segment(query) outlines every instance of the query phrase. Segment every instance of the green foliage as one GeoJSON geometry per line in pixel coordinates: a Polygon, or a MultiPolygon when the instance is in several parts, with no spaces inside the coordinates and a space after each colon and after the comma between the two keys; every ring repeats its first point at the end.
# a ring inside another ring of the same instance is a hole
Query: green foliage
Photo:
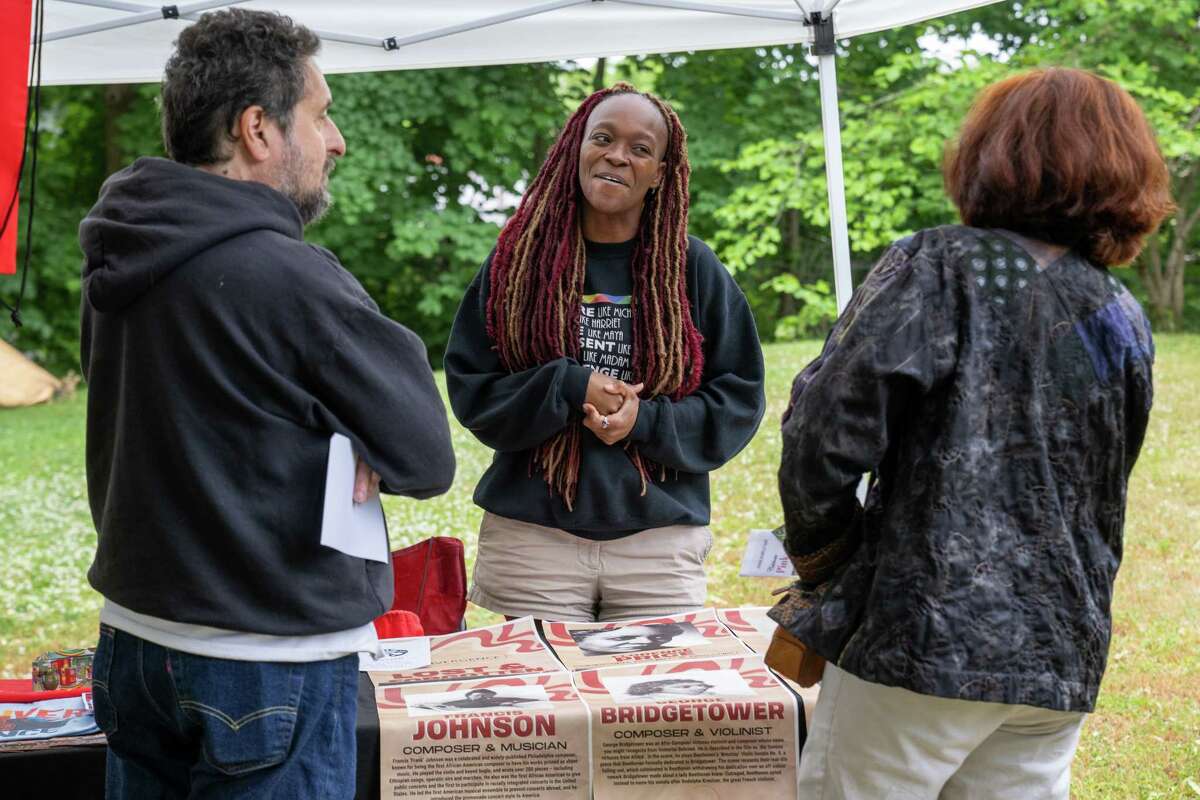
{"type": "Polygon", "coordinates": [[[776,324],[774,336],[777,341],[792,341],[813,336],[828,329],[837,315],[836,300],[827,281],[819,280],[809,284],[802,284],[794,274],[782,273],[767,281],[761,288],[769,289],[777,294],[790,297],[802,303],[798,311],[781,317],[776,324]]]}
{"type": "MultiPolygon", "coordinates": [[[[140,154],[161,154],[155,105],[156,87],[49,87],[44,89],[38,168],[34,246],[30,261],[29,287],[22,308],[24,327],[14,330],[5,316],[0,331],[4,338],[59,374],[78,367],[78,324],[82,254],[77,243],[77,226],[95,200],[100,186],[113,164],[122,165],[140,154]]],[[[4,276],[0,278],[0,293],[11,306],[17,295],[20,276],[4,276]]],[[[20,210],[21,229],[18,264],[23,260],[25,223],[29,214],[27,193],[23,192],[20,210]]]]}
{"type": "MultiPolygon", "coordinates": [[[[333,176],[334,210],[308,234],[333,250],[389,313],[422,335],[437,363],[462,291],[491,248],[501,225],[568,114],[595,84],[625,79],[672,102],[688,130],[692,165],[691,232],[710,243],[736,276],[767,339],[813,332],[824,312],[815,297],[797,293],[832,275],[824,155],[816,64],[801,46],[777,46],[608,60],[598,72],[569,63],[330,76],[335,116],[350,148],[333,176]]],[[[941,154],[980,87],[1021,69],[1054,63],[1093,69],[1120,82],[1138,99],[1158,133],[1181,209],[1151,244],[1128,280],[1163,326],[1200,326],[1200,220],[1200,95],[1199,0],[1037,0],[993,5],[921,25],[840,42],[837,65],[850,239],[855,270],[862,274],[888,243],[919,228],[957,221],[940,181],[941,154]],[[917,42],[927,34],[952,45],[940,57],[917,42]],[[962,49],[969,44],[995,48],[989,56],[962,49]]],[[[154,86],[134,87],[57,87],[46,90],[33,268],[23,330],[0,326],[0,334],[59,372],[76,366],[80,260],[75,231],[105,176],[139,155],[161,155],[154,86]]],[[[0,277],[0,295],[15,297],[17,278],[0,277]]]]}
{"type": "Polygon", "coordinates": [[[562,66],[538,65],[329,76],[329,83],[335,99],[334,115],[348,143],[347,156],[340,161],[330,186],[336,202],[330,214],[308,236],[330,248],[361,281],[389,315],[412,328],[426,340],[436,364],[463,292],[494,244],[501,221],[514,205],[519,190],[537,169],[565,116],[557,85],[562,66]]]}

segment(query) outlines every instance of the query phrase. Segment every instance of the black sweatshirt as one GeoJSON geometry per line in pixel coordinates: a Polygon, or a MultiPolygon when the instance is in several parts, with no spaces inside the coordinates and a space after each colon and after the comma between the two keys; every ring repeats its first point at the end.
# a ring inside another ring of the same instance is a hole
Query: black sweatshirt
{"type": "Polygon", "coordinates": [[[584,363],[565,357],[513,374],[503,368],[485,329],[488,261],[469,286],[454,323],[444,363],[452,408],[460,422],[497,453],[473,495],[478,506],[501,516],[566,530],[587,539],[604,540],[663,525],[707,525],[710,517],[708,473],[726,463],[752,439],[765,410],[763,359],[754,321],[744,295],[712,251],[698,239],[689,236],[686,281],[693,319],[704,339],[705,364],[700,388],[676,403],[662,396],[640,402],[638,417],[629,438],[644,456],[668,469],[665,481],[656,474],[642,497],[641,478],[620,443],[609,447],[585,429],[575,508],[569,512],[561,496],[550,493],[539,466],[531,464],[532,449],[567,425],[579,423],[592,368],[630,380],[627,346],[632,340],[629,297],[632,292],[631,257],[634,243],[608,244],[587,243],[587,262],[580,328],[584,363]]]}
{"type": "Polygon", "coordinates": [[[84,254],[81,358],[88,382],[87,465],[89,499],[100,539],[88,579],[101,594],[128,609],[168,620],[257,633],[302,636],[348,629],[367,623],[391,606],[391,565],[354,558],[319,544],[330,434],[340,432],[382,477],[385,491],[423,498],[448,490],[455,470],[447,419],[420,339],[384,315],[330,252],[305,243],[297,209],[285,196],[262,184],[228,179],[162,159],[141,159],[108,180],[79,231],[84,254]]]}

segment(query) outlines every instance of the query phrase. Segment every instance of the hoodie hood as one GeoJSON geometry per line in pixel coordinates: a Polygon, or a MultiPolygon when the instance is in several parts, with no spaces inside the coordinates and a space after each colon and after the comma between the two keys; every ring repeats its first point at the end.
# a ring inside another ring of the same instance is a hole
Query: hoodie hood
{"type": "Polygon", "coordinates": [[[98,312],[117,311],[133,303],[152,286],[198,254],[229,239],[257,230],[273,231],[302,241],[303,225],[295,205],[281,193],[259,182],[229,179],[162,158],[142,158],[112,176],[104,183],[97,202],[80,225],[80,244],[86,258],[83,268],[83,293],[89,304],[98,312]]]}

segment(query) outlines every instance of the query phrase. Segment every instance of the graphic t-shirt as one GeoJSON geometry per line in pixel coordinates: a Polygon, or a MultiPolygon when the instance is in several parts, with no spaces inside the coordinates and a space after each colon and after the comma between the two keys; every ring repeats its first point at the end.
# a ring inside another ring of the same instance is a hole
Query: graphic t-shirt
{"type": "Polygon", "coordinates": [[[632,364],[633,331],[631,295],[618,295],[599,292],[583,295],[581,304],[580,325],[580,343],[582,364],[601,374],[616,378],[627,383],[633,383],[632,364]]]}
{"type": "Polygon", "coordinates": [[[631,262],[635,242],[599,243],[588,241],[587,246],[587,264],[580,310],[580,360],[582,365],[600,373],[631,384],[635,382],[632,369],[633,355],[632,283],[631,262]]]}

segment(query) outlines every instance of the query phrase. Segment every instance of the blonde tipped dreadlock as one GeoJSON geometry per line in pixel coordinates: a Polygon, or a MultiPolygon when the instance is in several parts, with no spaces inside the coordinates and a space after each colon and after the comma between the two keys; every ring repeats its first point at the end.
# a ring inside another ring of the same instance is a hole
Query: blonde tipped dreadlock
{"type": "MultiPolygon", "coordinates": [[[[634,340],[632,367],[635,381],[644,383],[643,398],[665,395],[676,401],[698,389],[703,368],[702,339],[692,320],[686,285],[686,271],[689,168],[684,130],[675,112],[659,98],[622,82],[591,95],[571,115],[515,213],[503,229],[490,265],[486,328],[506,369],[516,372],[565,356],[580,358],[579,319],[587,259],[580,224],[579,152],[588,117],[600,102],[617,94],[639,94],[661,112],[669,132],[663,184],[645,200],[632,260],[634,340]]],[[[533,456],[550,488],[562,496],[568,508],[573,508],[580,464],[582,423],[573,424],[539,445],[533,456]]],[[[644,495],[652,466],[630,445],[625,450],[641,476],[644,495]]]]}

